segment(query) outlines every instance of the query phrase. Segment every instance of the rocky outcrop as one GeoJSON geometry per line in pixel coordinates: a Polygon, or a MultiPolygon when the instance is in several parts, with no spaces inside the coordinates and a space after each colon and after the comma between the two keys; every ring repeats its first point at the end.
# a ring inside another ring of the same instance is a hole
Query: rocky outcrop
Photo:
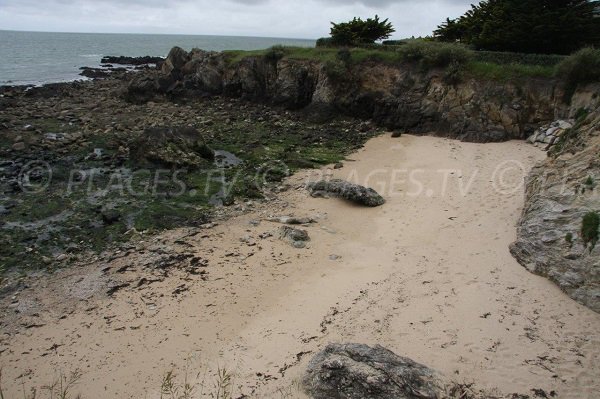
{"type": "Polygon", "coordinates": [[[385,199],[374,190],[369,188],[338,179],[333,179],[309,183],[307,187],[312,197],[324,197],[326,198],[330,196],[339,197],[359,205],[370,207],[375,207],[383,205],[385,203],[385,199]]]}
{"type": "Polygon", "coordinates": [[[106,56],[101,59],[101,64],[108,64],[131,65],[136,65],[136,66],[152,64],[160,65],[164,61],[164,57],[160,57],[144,56],[140,57],[118,56],[106,56]]]}
{"type": "Polygon", "coordinates": [[[131,159],[140,164],[150,164],[167,167],[196,167],[212,163],[214,159],[214,152],[206,145],[201,134],[196,130],[192,128],[182,127],[153,127],[145,130],[133,143],[130,153],[131,159]]]}
{"type": "MultiPolygon", "coordinates": [[[[583,231],[583,220],[585,215],[600,211],[600,157],[600,101],[592,93],[600,93],[600,87],[593,87],[576,95],[572,102],[571,116],[576,119],[575,126],[565,130],[554,142],[550,157],[531,172],[526,182],[526,204],[519,224],[517,241],[511,246],[511,252],[519,262],[533,272],[549,278],[574,299],[600,313],[600,245],[596,245],[583,231]]],[[[598,226],[586,227],[598,230],[598,226]]]]}
{"type": "Polygon", "coordinates": [[[231,55],[194,49],[189,53],[177,47],[171,51],[162,68],[162,76],[150,76],[151,82],[135,77],[125,96],[139,102],[152,100],[154,94],[184,98],[188,96],[223,95],[276,104],[292,109],[306,109],[308,115],[325,116],[345,114],[373,120],[384,127],[419,133],[435,133],[467,141],[485,142],[527,138],[541,125],[565,116],[569,107],[562,102],[563,93],[552,79],[529,79],[518,82],[508,82],[467,78],[449,84],[445,70],[430,70],[426,72],[411,64],[392,65],[381,62],[364,62],[336,72],[329,64],[313,60],[287,59],[276,59],[260,56],[251,56],[238,61],[231,59],[231,55]]]}
{"type": "Polygon", "coordinates": [[[321,352],[314,357],[310,362],[303,380],[303,385],[307,393],[314,399],[436,399],[446,397],[443,393],[442,385],[436,372],[407,358],[401,357],[378,345],[373,347],[360,344],[330,344],[321,352]]]}

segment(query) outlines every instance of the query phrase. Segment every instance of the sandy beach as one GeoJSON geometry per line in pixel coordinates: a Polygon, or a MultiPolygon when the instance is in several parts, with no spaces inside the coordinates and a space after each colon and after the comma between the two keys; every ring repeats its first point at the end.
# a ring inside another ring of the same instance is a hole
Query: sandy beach
{"type": "Polygon", "coordinates": [[[85,398],[159,398],[162,378],[173,369],[177,384],[187,378],[196,388],[195,397],[209,397],[217,391],[224,372],[232,377],[225,388],[235,397],[287,398],[304,397],[297,384],[310,358],[329,342],[352,342],[381,345],[443,373],[450,380],[470,383],[506,395],[516,393],[531,395],[536,388],[563,398],[595,398],[600,389],[600,315],[570,299],[548,280],[530,273],[509,254],[509,246],[516,238],[515,227],[524,203],[523,179],[534,164],[546,156],[541,150],[520,141],[489,144],[465,143],[448,139],[405,135],[398,139],[386,135],[370,140],[363,149],[348,157],[343,168],[303,171],[287,179],[290,189],[267,203],[245,203],[241,215],[205,228],[172,230],[153,238],[140,238],[130,250],[58,272],[44,279],[35,279],[15,297],[8,299],[3,316],[12,329],[4,331],[0,343],[1,386],[7,398],[26,396],[35,388],[43,398],[42,386],[79,370],[81,377],[71,390],[85,398]],[[311,198],[302,185],[325,175],[337,177],[375,188],[388,202],[380,208],[361,208],[337,199],[311,198]],[[277,238],[279,224],[268,219],[279,216],[311,217],[317,222],[304,226],[312,239],[306,249],[297,249],[277,238]],[[183,270],[156,271],[147,267],[159,257],[186,252],[206,263],[206,274],[191,274],[183,270]],[[108,297],[105,287],[128,283],[108,297]]]}

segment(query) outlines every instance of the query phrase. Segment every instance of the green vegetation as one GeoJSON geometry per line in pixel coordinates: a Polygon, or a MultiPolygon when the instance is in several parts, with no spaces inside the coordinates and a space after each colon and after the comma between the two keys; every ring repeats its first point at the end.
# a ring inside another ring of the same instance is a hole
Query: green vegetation
{"type": "Polygon", "coordinates": [[[473,76],[481,78],[502,81],[506,81],[525,78],[552,78],[554,75],[554,68],[546,66],[541,66],[517,64],[501,65],[489,62],[473,61],[467,65],[467,69],[473,76]]]}
{"type": "Polygon", "coordinates": [[[485,0],[473,5],[469,11],[457,19],[447,19],[433,34],[437,40],[449,42],[459,42],[473,46],[476,50],[508,51],[524,53],[568,54],[587,46],[600,44],[600,26],[599,9],[600,1],[578,0],[555,1],[550,0],[485,0]]]}
{"type": "Polygon", "coordinates": [[[573,235],[570,231],[569,233],[567,233],[565,237],[565,241],[570,244],[574,243],[573,242],[573,235]]]}
{"type": "Polygon", "coordinates": [[[600,50],[589,48],[585,48],[580,50],[563,60],[558,66],[556,70],[556,75],[565,81],[567,87],[565,95],[570,100],[578,85],[599,81],[600,79],[600,50]]]}
{"type": "Polygon", "coordinates": [[[593,188],[595,185],[594,179],[590,176],[588,176],[584,184],[589,187],[593,188]]]}
{"type": "Polygon", "coordinates": [[[595,246],[599,239],[600,215],[596,212],[590,212],[583,216],[581,233],[582,237],[585,244],[591,244],[592,248],[595,246]]]}
{"type": "Polygon", "coordinates": [[[400,61],[419,63],[423,68],[429,69],[436,67],[446,67],[452,64],[464,65],[473,57],[473,52],[467,48],[463,46],[455,44],[439,43],[420,41],[412,41],[398,48],[396,52],[400,61]]]}
{"type": "Polygon", "coordinates": [[[322,46],[326,45],[341,46],[348,46],[366,44],[371,44],[379,40],[388,39],[395,30],[390,22],[386,19],[381,21],[376,14],[375,18],[370,18],[363,20],[360,18],[355,18],[349,22],[339,23],[331,23],[332,25],[329,39],[321,39],[319,43],[322,46]]]}
{"type": "Polygon", "coordinates": [[[477,52],[463,45],[419,40],[411,40],[400,46],[391,46],[356,47],[346,48],[324,47],[310,48],[277,46],[266,50],[250,51],[227,51],[228,62],[237,63],[248,57],[263,57],[268,61],[284,59],[309,60],[324,63],[327,72],[330,77],[338,80],[347,77],[348,69],[363,62],[375,61],[395,65],[405,63],[417,65],[424,71],[434,68],[447,68],[446,77],[451,81],[467,76],[471,76],[502,81],[523,78],[552,78],[555,74],[556,65],[566,58],[562,56],[533,55],[509,53],[477,52]]]}

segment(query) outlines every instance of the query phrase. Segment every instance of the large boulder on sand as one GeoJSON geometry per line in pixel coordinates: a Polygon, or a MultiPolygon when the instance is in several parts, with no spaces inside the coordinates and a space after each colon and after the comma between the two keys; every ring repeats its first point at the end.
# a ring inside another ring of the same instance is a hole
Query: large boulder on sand
{"type": "Polygon", "coordinates": [[[352,202],[369,207],[375,207],[383,205],[385,203],[385,199],[374,190],[370,188],[368,188],[339,179],[332,179],[309,183],[307,187],[310,193],[314,197],[326,197],[331,196],[340,197],[352,202]]]}
{"type": "Polygon", "coordinates": [[[206,144],[202,136],[196,129],[187,127],[153,127],[145,130],[134,142],[130,151],[131,159],[140,164],[147,164],[168,167],[196,167],[206,165],[214,160],[214,153],[206,144]]]}
{"type": "Polygon", "coordinates": [[[302,382],[305,390],[313,399],[436,399],[444,397],[442,384],[436,372],[407,358],[401,357],[378,345],[373,347],[360,344],[330,344],[310,361],[308,368],[302,382]]]}

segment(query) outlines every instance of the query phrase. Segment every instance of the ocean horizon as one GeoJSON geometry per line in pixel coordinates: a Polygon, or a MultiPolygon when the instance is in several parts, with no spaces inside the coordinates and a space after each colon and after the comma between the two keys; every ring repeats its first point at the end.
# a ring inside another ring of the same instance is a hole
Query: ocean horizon
{"type": "Polygon", "coordinates": [[[235,36],[160,34],[118,33],[33,32],[0,30],[0,40],[3,44],[0,48],[0,57],[6,61],[0,65],[0,86],[13,85],[41,85],[50,83],[67,82],[85,78],[79,75],[81,67],[98,67],[103,56],[166,56],[172,47],[178,46],[188,50],[199,48],[210,51],[237,50],[253,50],[262,49],[279,44],[292,46],[313,47],[316,40],[303,39],[235,36]]]}

